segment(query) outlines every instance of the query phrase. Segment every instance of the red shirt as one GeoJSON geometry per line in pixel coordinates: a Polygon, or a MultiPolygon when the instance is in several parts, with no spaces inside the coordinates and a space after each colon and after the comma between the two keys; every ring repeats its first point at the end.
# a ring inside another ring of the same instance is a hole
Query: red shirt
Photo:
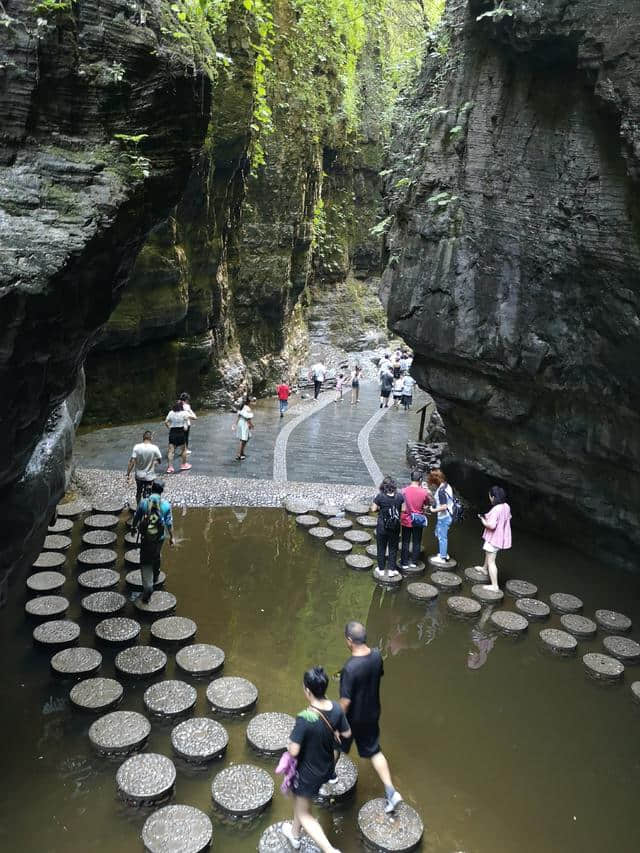
{"type": "Polygon", "coordinates": [[[411,512],[422,513],[424,504],[429,502],[429,492],[421,487],[416,485],[411,485],[404,489],[403,494],[406,510],[401,513],[401,525],[405,527],[412,527],[411,512]]]}
{"type": "Polygon", "coordinates": [[[286,384],[281,384],[277,386],[277,395],[279,400],[288,400],[290,392],[289,386],[286,384]]]}

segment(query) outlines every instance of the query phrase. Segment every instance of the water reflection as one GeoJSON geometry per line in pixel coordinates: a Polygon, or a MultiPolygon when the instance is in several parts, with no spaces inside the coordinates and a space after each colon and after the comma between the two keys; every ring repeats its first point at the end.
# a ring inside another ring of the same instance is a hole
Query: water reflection
{"type": "Polygon", "coordinates": [[[468,668],[472,670],[480,669],[487,661],[488,656],[495,644],[497,632],[489,629],[491,614],[495,608],[491,605],[483,608],[478,623],[471,628],[470,633],[471,640],[475,648],[468,652],[467,663],[468,668]]]}

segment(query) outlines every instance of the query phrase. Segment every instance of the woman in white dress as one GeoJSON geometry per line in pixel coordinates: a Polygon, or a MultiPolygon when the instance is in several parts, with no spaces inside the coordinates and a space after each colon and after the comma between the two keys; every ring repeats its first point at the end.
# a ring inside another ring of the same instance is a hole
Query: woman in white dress
{"type": "Polygon", "coordinates": [[[235,460],[241,461],[246,459],[245,450],[246,445],[251,436],[253,428],[253,412],[249,404],[251,399],[247,396],[244,400],[243,406],[237,414],[236,421],[233,427],[240,442],[238,454],[235,460]]]}

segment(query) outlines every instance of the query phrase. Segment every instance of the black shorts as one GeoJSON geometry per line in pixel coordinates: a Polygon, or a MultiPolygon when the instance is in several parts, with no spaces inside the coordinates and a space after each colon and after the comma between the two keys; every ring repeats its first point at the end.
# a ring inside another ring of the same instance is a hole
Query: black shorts
{"type": "Polygon", "coordinates": [[[372,723],[351,723],[352,734],[356,744],[359,756],[363,758],[370,758],[381,751],[379,743],[379,724],[377,721],[372,723]]]}
{"type": "Polygon", "coordinates": [[[380,396],[384,398],[389,398],[391,391],[382,389],[380,393],[380,396]]]}
{"type": "Polygon", "coordinates": [[[331,778],[330,774],[325,780],[316,776],[307,776],[296,773],[292,783],[292,791],[295,795],[311,799],[315,798],[323,784],[331,778]]]}
{"type": "Polygon", "coordinates": [[[183,446],[186,441],[186,437],[184,428],[178,427],[180,428],[171,428],[169,434],[169,443],[175,447],[183,446]]]}

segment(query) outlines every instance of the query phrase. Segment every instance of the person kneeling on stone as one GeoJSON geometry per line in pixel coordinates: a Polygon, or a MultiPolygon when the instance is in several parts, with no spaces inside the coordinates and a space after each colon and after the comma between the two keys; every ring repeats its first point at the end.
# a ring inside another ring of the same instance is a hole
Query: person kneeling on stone
{"type": "Polygon", "coordinates": [[[170,546],[174,544],[173,528],[171,504],[167,500],[161,499],[165,484],[160,480],[155,480],[152,485],[150,496],[140,501],[132,522],[132,531],[139,531],[140,541],[140,562],[143,590],[141,598],[144,603],[149,601],[155,585],[160,574],[162,546],[168,532],[170,546]]]}
{"type": "Polygon", "coordinates": [[[499,486],[492,486],[489,492],[489,499],[492,505],[491,510],[485,514],[479,514],[478,517],[485,528],[483,533],[485,558],[483,568],[490,578],[491,583],[487,585],[487,589],[498,590],[498,570],[496,561],[498,552],[511,548],[512,542],[511,527],[510,522],[512,517],[510,507],[506,500],[506,491],[499,486]]]}
{"type": "Polygon", "coordinates": [[[289,740],[288,753],[297,760],[297,769],[291,787],[294,795],[293,822],[282,824],[282,832],[294,849],[299,849],[301,845],[300,835],[302,828],[324,853],[339,853],[328,840],[321,826],[311,813],[312,799],[316,797],[321,787],[333,777],[335,772],[335,761],[334,750],[340,746],[342,738],[346,740],[351,737],[351,730],[340,704],[325,697],[329,681],[327,674],[322,667],[317,666],[303,673],[303,690],[309,706],[298,714],[289,740]]]}

